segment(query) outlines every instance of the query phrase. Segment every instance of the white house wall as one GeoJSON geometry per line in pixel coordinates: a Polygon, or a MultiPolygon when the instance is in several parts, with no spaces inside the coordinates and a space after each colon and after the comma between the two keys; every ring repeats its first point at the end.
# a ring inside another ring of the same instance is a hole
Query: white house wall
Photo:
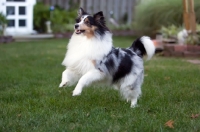
{"type": "Polygon", "coordinates": [[[6,15],[6,7],[9,6],[14,6],[15,8],[15,14],[13,15],[8,15],[7,18],[9,20],[13,19],[14,21],[15,19],[15,26],[13,27],[7,27],[6,32],[7,35],[11,35],[15,36],[20,35],[31,34],[33,31],[33,8],[36,3],[36,0],[25,0],[25,2],[17,2],[11,1],[13,2],[8,2],[5,0],[0,0],[0,12],[4,12],[2,13],[6,15]],[[23,6],[25,7],[25,13],[27,14],[23,15],[19,15],[19,7],[20,7],[23,6]],[[19,24],[19,20],[23,20],[21,19],[26,20],[26,26],[24,27],[20,27],[19,24]]]}

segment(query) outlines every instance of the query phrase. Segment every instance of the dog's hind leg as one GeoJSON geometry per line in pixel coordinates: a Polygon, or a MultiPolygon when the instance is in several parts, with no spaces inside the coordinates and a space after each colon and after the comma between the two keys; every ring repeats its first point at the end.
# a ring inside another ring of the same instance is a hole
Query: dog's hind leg
{"type": "Polygon", "coordinates": [[[137,101],[141,94],[141,90],[140,87],[136,87],[138,88],[134,87],[134,89],[132,86],[128,86],[124,88],[119,89],[121,90],[120,91],[122,95],[122,96],[128,101],[126,102],[131,101],[131,108],[133,108],[137,106],[137,101]]]}
{"type": "Polygon", "coordinates": [[[132,91],[131,105],[131,108],[133,108],[137,106],[137,101],[141,94],[141,89],[139,88],[137,89],[132,91]]]}
{"type": "Polygon", "coordinates": [[[104,78],[105,74],[104,76],[104,73],[96,69],[92,69],[94,70],[91,70],[82,76],[78,82],[78,83],[73,91],[73,96],[76,96],[81,94],[82,90],[84,87],[89,85],[93,82],[98,81],[104,78]]]}
{"type": "Polygon", "coordinates": [[[141,93],[141,87],[143,80],[143,71],[142,71],[138,74],[129,75],[126,79],[125,77],[125,81],[124,79],[123,82],[121,86],[120,91],[122,95],[127,101],[131,101],[131,108],[132,108],[136,107],[138,98],[140,97],[141,93]]]}
{"type": "Polygon", "coordinates": [[[129,91],[131,103],[131,108],[133,108],[137,106],[137,101],[141,94],[142,93],[141,88],[143,81],[143,77],[144,79],[143,71],[138,77],[136,81],[132,86],[132,89],[129,90],[130,92],[129,91]]]}

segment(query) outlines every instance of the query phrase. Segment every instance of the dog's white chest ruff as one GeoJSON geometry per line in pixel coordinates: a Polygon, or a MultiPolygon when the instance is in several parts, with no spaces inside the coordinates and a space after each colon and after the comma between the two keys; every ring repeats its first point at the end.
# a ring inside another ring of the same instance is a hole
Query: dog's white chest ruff
{"type": "Polygon", "coordinates": [[[62,63],[65,66],[71,69],[73,69],[80,74],[85,74],[85,73],[93,68],[94,68],[94,66],[92,62],[94,60],[101,60],[104,56],[108,54],[112,48],[112,35],[109,33],[102,37],[104,37],[103,39],[99,38],[95,38],[89,39],[86,37],[82,35],[78,35],[74,34],[73,35],[67,47],[67,52],[65,58],[62,63]]]}

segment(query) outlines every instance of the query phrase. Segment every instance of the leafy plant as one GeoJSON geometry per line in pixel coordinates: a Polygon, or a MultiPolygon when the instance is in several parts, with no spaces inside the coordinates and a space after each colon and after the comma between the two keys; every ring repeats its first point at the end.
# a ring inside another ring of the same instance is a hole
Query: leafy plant
{"type": "MultiPolygon", "coordinates": [[[[52,25],[53,32],[64,32],[68,31],[71,24],[74,23],[74,19],[76,16],[77,15],[76,10],[72,10],[66,11],[65,9],[58,7],[60,6],[55,6],[55,9],[52,11],[49,10],[49,7],[40,2],[38,2],[34,8],[34,27],[37,31],[41,32],[45,32],[46,28],[45,22],[50,20],[52,25]]],[[[70,29],[73,30],[73,28],[70,29]]]]}
{"type": "Polygon", "coordinates": [[[6,17],[1,11],[0,13],[0,25],[5,24],[9,23],[8,22],[7,18],[6,17]]]}
{"type": "Polygon", "coordinates": [[[197,24],[196,27],[196,32],[199,33],[200,33],[200,24],[197,24]]]}
{"type": "Polygon", "coordinates": [[[50,12],[48,6],[47,6],[40,2],[36,2],[38,3],[34,6],[34,29],[35,29],[40,32],[45,32],[46,28],[45,22],[49,20],[50,18],[50,12]]]}
{"type": "Polygon", "coordinates": [[[189,35],[186,40],[187,44],[192,45],[200,45],[200,34],[189,34],[189,35]]]}
{"type": "Polygon", "coordinates": [[[69,11],[67,11],[63,9],[56,9],[52,12],[52,16],[51,20],[52,24],[52,28],[54,32],[64,32],[73,30],[74,20],[77,14],[75,10],[69,11]]]}
{"type": "Polygon", "coordinates": [[[182,28],[174,25],[171,25],[166,27],[164,26],[163,25],[159,31],[160,32],[161,32],[164,38],[176,38],[176,37],[178,33],[179,32],[180,32],[182,28]]]}
{"type": "MultiPolygon", "coordinates": [[[[164,26],[163,25],[159,31],[161,34],[162,32],[163,38],[170,38],[177,39],[177,34],[184,29],[182,28],[184,27],[180,27],[173,25],[171,25],[166,27],[164,26]]],[[[196,32],[195,34],[191,33],[188,32],[188,37],[187,35],[186,43],[192,45],[200,45],[200,24],[197,24],[196,27],[196,32]]]]}
{"type": "Polygon", "coordinates": [[[8,21],[5,15],[1,12],[0,13],[0,35],[3,35],[3,33],[5,26],[8,22],[8,21]]]}

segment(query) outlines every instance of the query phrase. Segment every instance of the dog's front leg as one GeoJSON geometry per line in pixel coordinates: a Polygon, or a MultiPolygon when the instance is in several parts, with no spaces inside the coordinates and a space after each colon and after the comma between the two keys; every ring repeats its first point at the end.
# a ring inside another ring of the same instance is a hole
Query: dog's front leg
{"type": "Polygon", "coordinates": [[[73,91],[73,96],[76,96],[81,94],[82,90],[84,87],[89,85],[93,82],[98,81],[104,78],[104,74],[97,69],[94,69],[90,71],[83,75],[78,82],[78,83],[73,91]]]}
{"type": "Polygon", "coordinates": [[[63,87],[67,85],[73,85],[76,81],[77,83],[78,77],[79,76],[72,71],[73,70],[67,69],[64,71],[63,70],[62,76],[62,80],[59,86],[59,87],[63,87]]]}

